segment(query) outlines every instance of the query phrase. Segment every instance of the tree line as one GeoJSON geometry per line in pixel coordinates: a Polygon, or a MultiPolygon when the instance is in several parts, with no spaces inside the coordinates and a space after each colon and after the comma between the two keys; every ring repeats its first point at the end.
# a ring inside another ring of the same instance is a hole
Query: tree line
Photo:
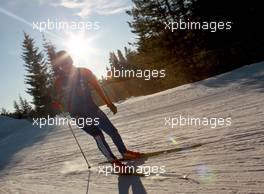
{"type": "Polygon", "coordinates": [[[223,73],[248,64],[264,60],[264,37],[263,39],[264,28],[260,27],[262,15],[262,2],[254,0],[250,2],[245,1],[213,0],[132,0],[133,4],[132,9],[126,12],[132,18],[128,23],[133,33],[137,35],[137,41],[131,44],[137,49],[129,52],[125,48],[125,57],[121,56],[119,50],[116,57],[113,53],[110,56],[110,71],[112,67],[122,68],[120,64],[125,68],[158,69],[165,69],[167,74],[166,78],[144,81],[137,79],[132,81],[119,79],[108,80],[108,83],[112,81],[112,90],[119,91],[120,96],[115,99],[124,98],[123,94],[127,93],[126,97],[149,94],[184,84],[201,80],[218,74],[223,73]],[[229,30],[224,30],[213,32],[202,30],[193,30],[185,29],[172,31],[165,28],[165,24],[178,20],[204,22],[231,22],[233,27],[229,30]]]}
{"type": "MultiPolygon", "coordinates": [[[[149,94],[184,84],[197,81],[212,76],[229,71],[247,64],[253,63],[264,59],[264,42],[263,35],[264,29],[260,26],[262,15],[262,2],[253,0],[249,2],[245,1],[215,0],[132,0],[133,4],[132,8],[126,12],[132,18],[128,23],[132,32],[137,35],[137,41],[129,44],[136,48],[135,51],[125,47],[123,53],[120,49],[115,52],[110,52],[109,57],[109,64],[106,70],[109,71],[125,69],[166,69],[166,78],[147,81],[138,78],[128,79],[111,77],[111,78],[101,77],[100,81],[104,89],[114,101],[125,99],[129,97],[149,94]],[[173,21],[179,21],[180,19],[188,21],[205,21],[209,22],[214,21],[232,22],[232,30],[220,31],[212,32],[204,30],[189,30],[187,29],[171,31],[165,28],[164,24],[173,21]]],[[[51,106],[51,102],[56,100],[56,92],[54,89],[54,81],[56,70],[52,64],[56,51],[56,47],[49,41],[43,38],[43,51],[35,46],[35,42],[28,34],[24,34],[23,49],[23,53],[22,57],[24,61],[27,73],[25,77],[25,81],[28,87],[26,92],[32,96],[33,101],[30,103],[20,97],[18,102],[14,102],[15,114],[16,117],[38,116],[50,114],[56,114],[51,106]]],[[[103,103],[95,94],[95,100],[99,105],[103,103]]],[[[11,114],[3,109],[1,114],[11,114]]]]}

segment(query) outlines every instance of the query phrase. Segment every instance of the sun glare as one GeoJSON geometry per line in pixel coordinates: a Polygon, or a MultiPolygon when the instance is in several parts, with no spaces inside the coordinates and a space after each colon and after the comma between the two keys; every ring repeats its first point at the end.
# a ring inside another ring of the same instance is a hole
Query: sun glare
{"type": "Polygon", "coordinates": [[[82,63],[86,63],[89,62],[89,58],[94,54],[95,54],[95,48],[93,48],[92,41],[93,43],[93,38],[89,38],[87,37],[83,34],[70,34],[67,39],[65,45],[67,51],[72,57],[74,61],[75,65],[79,66],[86,65],[82,63]]]}

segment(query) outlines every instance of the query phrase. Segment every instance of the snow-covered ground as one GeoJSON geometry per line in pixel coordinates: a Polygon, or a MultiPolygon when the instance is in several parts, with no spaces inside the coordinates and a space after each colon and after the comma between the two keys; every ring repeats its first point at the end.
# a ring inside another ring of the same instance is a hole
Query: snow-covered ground
{"type": "MultiPolygon", "coordinates": [[[[78,128],[74,129],[92,167],[90,177],[89,194],[104,193],[117,193],[122,194],[131,193],[138,194],[145,193],[154,194],[167,193],[171,194],[180,193],[264,193],[264,62],[242,67],[237,70],[212,78],[191,84],[185,85],[152,95],[132,98],[117,105],[119,112],[115,115],[108,114],[110,118],[117,127],[129,149],[146,152],[179,148],[187,145],[202,144],[198,147],[177,152],[172,152],[149,158],[143,165],[165,166],[167,176],[133,177],[128,177],[112,175],[106,176],[97,173],[98,163],[105,160],[98,150],[93,139],[78,128]],[[165,118],[174,117],[180,114],[185,116],[200,117],[213,117],[232,118],[232,125],[213,128],[204,126],[180,126],[173,128],[165,124],[165,118]],[[184,180],[177,176],[187,173],[190,180],[184,180]]],[[[52,127],[40,129],[31,125],[28,121],[0,117],[0,193],[38,194],[47,193],[65,193],[77,194],[86,192],[87,174],[85,162],[82,157],[68,127],[52,127]]],[[[107,138],[116,154],[118,152],[108,137],[107,138]]],[[[108,111],[104,106],[102,110],[108,111]]]]}

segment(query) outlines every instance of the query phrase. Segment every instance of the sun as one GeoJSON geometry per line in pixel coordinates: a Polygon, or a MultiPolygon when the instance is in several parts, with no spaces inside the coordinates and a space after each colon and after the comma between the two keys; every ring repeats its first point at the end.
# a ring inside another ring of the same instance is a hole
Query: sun
{"type": "Polygon", "coordinates": [[[90,62],[89,61],[90,57],[94,54],[96,50],[93,46],[93,43],[94,37],[88,37],[83,33],[80,33],[76,34],[69,34],[65,42],[65,47],[67,52],[70,54],[74,61],[75,65],[80,66],[86,65],[84,63],[90,62]]]}

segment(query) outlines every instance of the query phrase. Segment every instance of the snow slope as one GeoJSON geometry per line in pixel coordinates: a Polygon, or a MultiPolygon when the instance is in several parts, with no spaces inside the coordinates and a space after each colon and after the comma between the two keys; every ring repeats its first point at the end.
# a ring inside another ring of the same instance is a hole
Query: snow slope
{"type": "MultiPolygon", "coordinates": [[[[192,84],[185,85],[148,96],[132,98],[117,105],[119,112],[115,115],[109,114],[110,118],[119,130],[128,148],[144,152],[181,148],[186,145],[203,144],[199,147],[178,152],[172,152],[150,158],[143,165],[165,165],[167,176],[153,176],[141,178],[137,177],[127,177],[111,175],[107,177],[96,172],[98,163],[105,160],[98,150],[93,139],[77,128],[74,129],[92,167],[90,178],[89,193],[93,194],[104,193],[118,193],[122,194],[129,193],[139,194],[144,193],[156,194],[165,193],[173,194],[178,193],[264,193],[264,97],[264,62],[242,67],[234,71],[192,84]],[[180,114],[195,117],[232,117],[232,125],[228,127],[221,127],[213,128],[202,126],[184,126],[173,128],[164,125],[164,118],[173,117],[180,114]],[[177,176],[186,173],[191,180],[184,180],[177,176]]],[[[86,192],[87,174],[85,163],[69,130],[66,126],[40,129],[34,128],[25,121],[17,121],[1,117],[0,122],[0,193],[19,193],[24,194],[39,193],[70,193],[74,194],[86,192]]],[[[107,138],[116,154],[118,152],[108,137],[107,138]]],[[[108,111],[103,106],[103,110],[108,111]]]]}

